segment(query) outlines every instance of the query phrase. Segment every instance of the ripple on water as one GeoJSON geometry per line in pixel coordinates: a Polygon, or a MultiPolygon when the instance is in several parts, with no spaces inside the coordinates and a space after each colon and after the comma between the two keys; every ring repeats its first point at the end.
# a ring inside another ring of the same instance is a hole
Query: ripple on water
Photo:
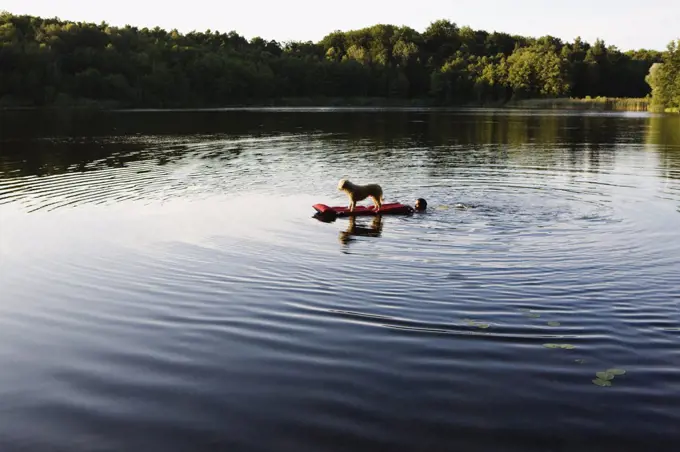
{"type": "MultiPolygon", "coordinates": [[[[42,175],[3,170],[0,180],[1,247],[0,362],[6,364],[0,382],[5,411],[1,411],[0,444],[37,449],[54,447],[72,450],[150,448],[176,449],[229,446],[240,449],[266,449],[276,437],[279,450],[306,450],[311,442],[326,449],[454,447],[492,450],[502,443],[514,450],[611,448],[636,449],[674,439],[680,401],[679,302],[677,211],[680,189],[672,171],[659,175],[660,161],[637,144],[628,127],[596,153],[590,144],[572,147],[556,142],[428,145],[408,136],[385,140],[357,138],[347,133],[274,133],[270,135],[108,138],[105,151],[42,175]],[[346,175],[359,182],[376,179],[386,188],[387,199],[411,203],[422,195],[432,207],[426,215],[322,223],[311,218],[313,202],[341,205],[347,202],[336,189],[337,179],[346,175]],[[592,384],[596,373],[615,367],[627,370],[607,388],[592,384]]],[[[67,146],[89,146],[87,140],[67,146]]]]}

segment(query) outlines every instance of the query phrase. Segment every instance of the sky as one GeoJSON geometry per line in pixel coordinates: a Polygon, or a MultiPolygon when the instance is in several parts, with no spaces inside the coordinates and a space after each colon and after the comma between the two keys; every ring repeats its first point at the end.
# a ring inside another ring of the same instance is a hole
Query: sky
{"type": "Polygon", "coordinates": [[[330,2],[307,0],[242,0],[238,1],[194,0],[183,2],[146,0],[86,1],[82,0],[0,0],[0,9],[15,13],[99,23],[103,21],[116,26],[160,27],[168,30],[175,29],[181,32],[215,30],[222,32],[235,31],[248,39],[258,36],[268,40],[287,41],[317,41],[334,30],[350,30],[378,24],[407,25],[422,33],[432,21],[445,18],[458,25],[491,32],[496,31],[538,37],[549,34],[569,42],[578,36],[591,43],[598,38],[623,50],[644,48],[664,50],[669,42],[680,37],[680,0],[572,0],[568,1],[542,0],[345,0],[330,2]]]}

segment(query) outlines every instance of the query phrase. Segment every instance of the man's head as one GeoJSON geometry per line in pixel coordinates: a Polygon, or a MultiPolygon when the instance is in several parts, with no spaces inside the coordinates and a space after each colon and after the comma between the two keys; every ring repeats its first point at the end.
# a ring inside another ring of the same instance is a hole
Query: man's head
{"type": "Polygon", "coordinates": [[[418,198],[415,204],[415,210],[418,211],[425,211],[427,207],[427,203],[425,199],[421,198],[418,198]]]}

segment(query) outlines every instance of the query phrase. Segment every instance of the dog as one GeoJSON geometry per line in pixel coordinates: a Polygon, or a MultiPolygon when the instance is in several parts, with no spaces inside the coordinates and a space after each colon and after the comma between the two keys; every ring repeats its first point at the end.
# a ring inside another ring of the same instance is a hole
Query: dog
{"type": "Polygon", "coordinates": [[[341,179],[338,184],[338,190],[344,191],[348,196],[350,201],[349,208],[350,212],[354,211],[357,202],[361,201],[369,197],[373,200],[375,206],[375,210],[379,210],[384,202],[383,193],[381,186],[377,184],[359,185],[354,184],[346,179],[341,179]]]}

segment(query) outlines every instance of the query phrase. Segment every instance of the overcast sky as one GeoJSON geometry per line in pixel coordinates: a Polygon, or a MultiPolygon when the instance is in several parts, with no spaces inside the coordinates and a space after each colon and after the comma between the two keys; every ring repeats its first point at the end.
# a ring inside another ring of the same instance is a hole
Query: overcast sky
{"type": "Polygon", "coordinates": [[[345,0],[330,2],[307,0],[261,0],[223,1],[195,0],[187,2],[148,0],[87,1],[82,0],[0,0],[0,9],[16,14],[28,14],[69,20],[95,22],[105,21],[111,25],[158,26],[167,29],[177,28],[180,32],[214,30],[225,32],[233,30],[249,39],[258,36],[283,42],[289,40],[319,40],[331,31],[356,29],[380,23],[409,26],[421,32],[434,20],[447,19],[461,26],[466,25],[491,32],[498,31],[537,37],[548,34],[570,41],[577,36],[592,43],[597,37],[623,50],[645,48],[663,50],[671,40],[680,39],[680,0],[574,0],[557,2],[553,0],[390,0],[345,0]]]}

